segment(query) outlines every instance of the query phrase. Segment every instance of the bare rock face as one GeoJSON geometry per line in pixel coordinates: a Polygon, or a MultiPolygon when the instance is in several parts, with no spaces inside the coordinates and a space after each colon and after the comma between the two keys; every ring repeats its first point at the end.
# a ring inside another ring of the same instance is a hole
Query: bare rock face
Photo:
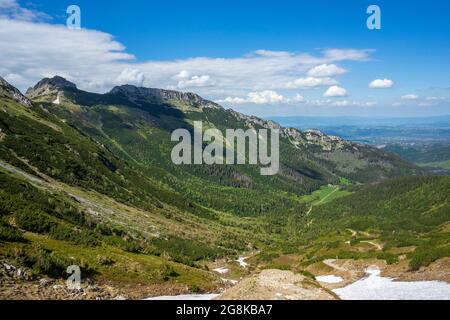
{"type": "Polygon", "coordinates": [[[32,106],[32,104],[30,100],[26,97],[17,89],[8,83],[7,81],[0,77],[0,97],[4,97],[9,98],[17,102],[27,106],[32,106]]]}
{"type": "Polygon", "coordinates": [[[31,99],[35,99],[35,98],[43,96],[56,94],[62,90],[76,90],[77,86],[73,83],[59,76],[56,76],[52,78],[45,78],[38,82],[33,88],[29,88],[26,93],[27,97],[31,99]]]}
{"type": "Polygon", "coordinates": [[[249,116],[230,109],[229,111],[234,115],[237,120],[242,121],[248,126],[254,128],[256,127],[254,126],[260,126],[267,129],[281,129],[281,126],[277,123],[273,121],[269,120],[264,120],[255,116],[249,116]]]}
{"type": "Polygon", "coordinates": [[[264,270],[260,273],[244,280],[234,287],[226,291],[217,298],[217,300],[336,300],[339,298],[330,291],[320,286],[316,281],[299,274],[296,274],[290,271],[274,270],[264,270]]]}
{"type": "Polygon", "coordinates": [[[120,95],[126,98],[131,101],[137,102],[140,101],[144,102],[161,101],[179,101],[194,106],[208,108],[221,108],[219,105],[211,101],[204,99],[198,95],[193,93],[188,93],[176,91],[159,89],[151,88],[137,87],[132,85],[124,85],[122,86],[118,86],[114,88],[108,93],[114,95],[120,95]]]}

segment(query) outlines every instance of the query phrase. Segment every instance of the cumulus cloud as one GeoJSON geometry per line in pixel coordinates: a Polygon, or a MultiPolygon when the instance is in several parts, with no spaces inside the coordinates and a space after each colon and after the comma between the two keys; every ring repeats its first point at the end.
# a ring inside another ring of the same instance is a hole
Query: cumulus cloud
{"type": "MultiPolygon", "coordinates": [[[[191,77],[188,76],[179,81],[177,85],[177,88],[181,89],[199,87],[204,87],[213,85],[213,81],[211,81],[211,77],[208,75],[203,75],[197,76],[199,75],[195,75],[191,77]]],[[[183,71],[177,76],[179,77],[183,77],[183,71]]]]}
{"type": "Polygon", "coordinates": [[[376,79],[369,84],[369,87],[373,89],[378,89],[389,88],[393,87],[394,83],[392,80],[386,79],[376,79]]]}
{"type": "Polygon", "coordinates": [[[257,104],[258,104],[279,103],[283,101],[284,97],[276,92],[269,90],[265,90],[267,91],[257,92],[252,92],[248,94],[248,96],[249,102],[257,104]]]}
{"type": "Polygon", "coordinates": [[[190,76],[191,78],[191,73],[189,71],[185,70],[181,70],[179,73],[174,76],[174,79],[179,80],[185,80],[189,78],[190,76]]]}
{"type": "Polygon", "coordinates": [[[130,85],[142,86],[145,80],[145,76],[143,72],[142,73],[139,69],[135,69],[125,68],[119,76],[117,77],[116,82],[119,85],[127,84],[130,85]]]}
{"type": "Polygon", "coordinates": [[[346,97],[347,95],[347,90],[344,88],[337,86],[332,86],[324,93],[324,97],[346,97]]]}
{"type": "Polygon", "coordinates": [[[339,75],[341,75],[347,72],[348,71],[343,68],[336,66],[338,65],[332,64],[322,64],[313,68],[308,71],[308,75],[312,77],[331,77],[339,75]]]}
{"type": "Polygon", "coordinates": [[[22,90],[26,90],[42,78],[60,75],[77,84],[80,89],[97,92],[106,92],[116,85],[129,84],[148,87],[169,88],[186,91],[193,91],[212,100],[220,100],[232,104],[285,104],[306,103],[305,98],[297,93],[297,89],[305,90],[337,85],[338,81],[333,78],[347,71],[337,66],[341,61],[368,61],[373,50],[361,49],[325,49],[314,53],[260,50],[232,58],[216,58],[202,57],[173,60],[155,60],[139,61],[119,42],[111,34],[88,29],[70,30],[64,25],[50,24],[44,18],[45,14],[23,8],[15,0],[0,0],[0,75],[22,90]]]}
{"type": "Polygon", "coordinates": [[[16,74],[21,77],[20,82],[12,83],[24,90],[42,78],[59,74],[76,83],[81,89],[99,92],[107,91],[118,82],[123,82],[131,76],[135,82],[140,84],[141,76],[137,77],[139,72],[145,75],[142,85],[152,87],[171,87],[186,90],[192,89],[210,99],[218,99],[228,96],[244,96],[249,92],[257,92],[267,90],[295,89],[300,88],[306,89],[338,84],[332,77],[312,77],[307,75],[308,71],[322,65],[328,66],[340,61],[363,61],[368,59],[371,51],[354,49],[342,50],[331,49],[322,51],[315,55],[310,54],[280,51],[260,50],[237,58],[192,58],[168,61],[137,61],[133,55],[126,52],[126,48],[109,34],[93,30],[68,30],[66,26],[32,21],[27,21],[8,18],[0,20],[0,75],[16,74]],[[129,70],[139,70],[134,76],[129,70]]]}

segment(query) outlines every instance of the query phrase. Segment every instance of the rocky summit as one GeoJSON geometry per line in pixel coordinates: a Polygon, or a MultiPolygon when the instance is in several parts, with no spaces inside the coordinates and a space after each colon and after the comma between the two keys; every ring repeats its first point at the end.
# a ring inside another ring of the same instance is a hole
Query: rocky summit
{"type": "Polygon", "coordinates": [[[31,99],[37,98],[37,97],[56,93],[61,90],[76,90],[77,86],[73,83],[60,76],[56,76],[52,78],[45,78],[40,81],[33,87],[28,89],[26,93],[27,97],[31,99]]]}

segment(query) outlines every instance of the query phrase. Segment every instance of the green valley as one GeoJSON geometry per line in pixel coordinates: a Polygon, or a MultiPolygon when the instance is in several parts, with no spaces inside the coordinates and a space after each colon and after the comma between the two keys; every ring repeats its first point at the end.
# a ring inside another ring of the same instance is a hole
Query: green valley
{"type": "Polygon", "coordinates": [[[24,96],[4,80],[0,80],[0,263],[24,269],[29,281],[43,277],[61,281],[65,279],[67,265],[80,265],[84,276],[97,284],[115,287],[115,294],[136,298],[168,293],[213,292],[228,286],[217,272],[211,271],[211,265],[219,261],[225,261],[237,276],[245,276],[253,271],[270,267],[290,270],[312,276],[309,270],[326,259],[379,259],[391,264],[407,261],[411,272],[450,255],[450,176],[428,176],[423,169],[389,152],[324,134],[317,130],[302,131],[226,109],[195,94],[130,86],[117,87],[105,94],[87,93],[61,77],[42,80],[24,96]],[[280,172],[273,176],[261,176],[259,165],[174,165],[169,155],[175,143],[170,138],[172,131],[181,128],[193,132],[193,121],[202,121],[207,128],[228,129],[280,129],[280,172]],[[251,269],[242,270],[235,260],[245,254],[250,254],[251,269]]]}

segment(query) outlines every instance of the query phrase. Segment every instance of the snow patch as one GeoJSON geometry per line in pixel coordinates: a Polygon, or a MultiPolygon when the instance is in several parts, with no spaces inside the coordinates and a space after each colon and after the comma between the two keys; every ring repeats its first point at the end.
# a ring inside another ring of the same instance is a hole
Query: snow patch
{"type": "Polygon", "coordinates": [[[249,264],[244,261],[249,258],[247,257],[240,257],[236,260],[242,268],[246,268],[248,265],[249,264]]]}
{"type": "Polygon", "coordinates": [[[327,275],[325,276],[319,276],[315,277],[317,281],[324,283],[328,283],[331,284],[343,282],[343,278],[339,276],[331,275],[327,275]]]}
{"type": "Polygon", "coordinates": [[[60,105],[60,92],[58,92],[56,100],[53,101],[53,104],[60,105]]]}
{"type": "Polygon", "coordinates": [[[366,270],[368,276],[358,281],[343,288],[333,290],[338,296],[344,300],[450,300],[450,284],[440,281],[426,281],[406,282],[394,281],[394,279],[381,277],[381,272],[379,268],[375,267],[371,267],[366,270]]]}
{"type": "Polygon", "coordinates": [[[229,272],[229,269],[225,268],[217,268],[212,270],[220,274],[225,274],[229,272]]]}

